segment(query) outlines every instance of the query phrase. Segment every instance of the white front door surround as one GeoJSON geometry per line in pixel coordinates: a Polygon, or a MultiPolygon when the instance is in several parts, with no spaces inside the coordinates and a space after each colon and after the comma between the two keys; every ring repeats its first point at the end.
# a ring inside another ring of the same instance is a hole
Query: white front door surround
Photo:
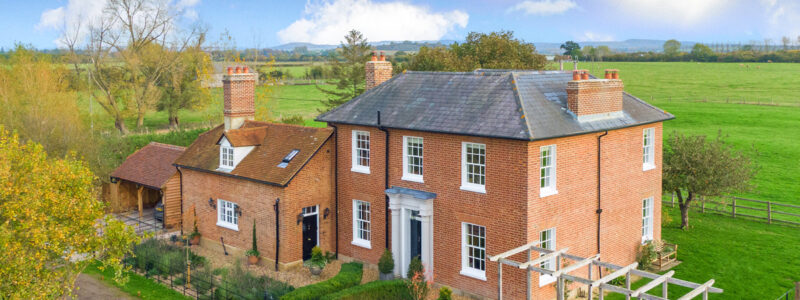
{"type": "Polygon", "coordinates": [[[386,191],[390,200],[389,207],[391,211],[391,215],[392,225],[391,229],[392,251],[395,261],[394,275],[398,276],[405,277],[412,257],[410,257],[410,240],[411,236],[410,231],[410,223],[412,211],[418,211],[421,224],[422,249],[421,258],[426,274],[433,274],[433,224],[432,220],[433,208],[433,203],[435,194],[401,188],[394,187],[386,191]]]}

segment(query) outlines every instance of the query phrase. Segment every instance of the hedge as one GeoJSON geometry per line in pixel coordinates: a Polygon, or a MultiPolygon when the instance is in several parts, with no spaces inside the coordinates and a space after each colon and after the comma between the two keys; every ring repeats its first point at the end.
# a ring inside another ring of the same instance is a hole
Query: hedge
{"type": "Polygon", "coordinates": [[[370,299],[404,300],[408,300],[412,299],[405,282],[403,279],[394,279],[396,280],[382,281],[373,281],[366,284],[353,287],[322,297],[321,300],[347,300],[370,299]]]}
{"type": "Polygon", "coordinates": [[[362,264],[357,262],[350,262],[342,265],[339,273],[335,276],[325,281],[299,288],[287,294],[283,295],[280,299],[285,300],[292,300],[296,299],[301,300],[316,300],[326,295],[335,293],[341,290],[347,289],[351,287],[359,285],[362,279],[362,264]]]}

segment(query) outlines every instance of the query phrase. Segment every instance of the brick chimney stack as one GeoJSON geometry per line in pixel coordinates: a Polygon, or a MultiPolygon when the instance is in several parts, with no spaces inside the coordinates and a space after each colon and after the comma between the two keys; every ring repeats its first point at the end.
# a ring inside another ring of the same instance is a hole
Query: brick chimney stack
{"type": "Polygon", "coordinates": [[[566,86],[568,110],[581,122],[590,121],[621,117],[622,113],[623,84],[618,75],[618,70],[614,69],[606,69],[604,79],[589,79],[589,75],[588,70],[573,70],[573,80],[568,82],[566,86]]]}
{"type": "Polygon", "coordinates": [[[255,88],[258,76],[256,72],[251,72],[247,66],[236,66],[235,68],[231,67],[227,67],[227,72],[223,77],[224,105],[224,120],[225,130],[241,128],[245,120],[253,120],[255,115],[255,88]]]}
{"type": "Polygon", "coordinates": [[[373,51],[371,60],[365,64],[365,74],[366,84],[365,89],[368,90],[388,80],[392,77],[392,66],[391,62],[385,60],[385,56],[382,50],[379,57],[373,51]]]}

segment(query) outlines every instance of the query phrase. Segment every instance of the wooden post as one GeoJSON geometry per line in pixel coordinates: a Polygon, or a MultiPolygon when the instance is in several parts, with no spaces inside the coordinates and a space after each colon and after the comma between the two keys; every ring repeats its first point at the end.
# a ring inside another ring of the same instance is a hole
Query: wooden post
{"type": "Polygon", "coordinates": [[[705,213],[705,203],[706,205],[705,201],[704,196],[701,200],[701,212],[704,213],[705,213]]]}
{"type": "Polygon", "coordinates": [[[800,300],[800,282],[795,282],[795,294],[794,299],[796,300],[800,300]]]}
{"type": "Polygon", "coordinates": [[[667,299],[668,299],[668,280],[665,280],[662,285],[662,298],[667,299]]]}
{"type": "MultiPolygon", "coordinates": [[[[626,285],[626,289],[630,290],[631,286],[631,273],[629,270],[626,274],[625,285],[626,285]]],[[[625,299],[628,300],[632,299],[631,298],[629,293],[626,293],[625,299]]]]}
{"type": "Polygon", "coordinates": [[[143,200],[142,198],[143,186],[140,185],[137,190],[137,195],[139,215],[140,219],[143,215],[143,200]]]}
{"type": "Polygon", "coordinates": [[[771,205],[771,201],[767,201],[767,216],[768,224],[771,224],[772,222],[772,214],[771,205]]]}
{"type": "Polygon", "coordinates": [[[502,267],[503,263],[499,261],[498,262],[498,299],[501,300],[502,300],[502,267]]]}
{"type": "Polygon", "coordinates": [[[675,206],[675,192],[672,192],[671,199],[671,207],[674,208],[675,206]]]}
{"type": "Polygon", "coordinates": [[[732,197],[732,217],[735,218],[736,216],[736,198],[734,197],[732,197]]]}

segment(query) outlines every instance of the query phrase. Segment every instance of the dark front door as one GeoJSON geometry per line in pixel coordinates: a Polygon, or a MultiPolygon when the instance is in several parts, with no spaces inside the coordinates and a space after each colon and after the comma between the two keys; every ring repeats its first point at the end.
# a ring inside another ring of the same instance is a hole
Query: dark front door
{"type": "Polygon", "coordinates": [[[303,216],[303,225],[302,236],[303,240],[302,244],[303,246],[302,259],[306,260],[310,259],[312,250],[317,244],[317,215],[303,216]]]}
{"type": "Polygon", "coordinates": [[[410,219],[410,257],[413,258],[421,255],[422,244],[421,235],[421,222],[419,219],[419,211],[412,211],[410,219]]]}

